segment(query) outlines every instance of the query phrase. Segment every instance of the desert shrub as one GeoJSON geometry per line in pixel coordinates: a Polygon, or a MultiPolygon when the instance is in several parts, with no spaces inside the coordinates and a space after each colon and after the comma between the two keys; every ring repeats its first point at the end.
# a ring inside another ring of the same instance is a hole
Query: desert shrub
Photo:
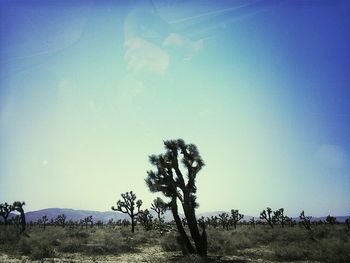
{"type": "Polygon", "coordinates": [[[55,256],[55,254],[53,246],[47,239],[29,238],[21,238],[17,244],[17,248],[20,253],[24,255],[27,255],[32,259],[36,260],[46,258],[50,258],[55,256]]]}
{"type": "Polygon", "coordinates": [[[308,255],[308,251],[306,250],[304,246],[301,246],[295,243],[289,243],[283,244],[279,243],[273,246],[273,257],[275,260],[282,261],[294,261],[306,259],[308,255]]]}
{"type": "Polygon", "coordinates": [[[68,236],[73,237],[80,239],[85,239],[89,237],[90,235],[89,233],[82,231],[78,231],[70,233],[71,234],[68,236]]]}
{"type": "Polygon", "coordinates": [[[328,228],[328,226],[323,225],[325,226],[315,228],[313,232],[311,234],[313,238],[318,239],[322,239],[326,238],[330,235],[331,229],[328,228]]]}
{"type": "Polygon", "coordinates": [[[310,232],[303,230],[305,229],[295,228],[282,228],[278,229],[275,229],[273,236],[273,240],[270,241],[275,241],[280,242],[278,241],[285,242],[294,242],[303,241],[309,238],[310,236],[310,232]]]}
{"type": "Polygon", "coordinates": [[[258,227],[257,227],[248,231],[247,236],[248,234],[253,243],[258,244],[265,245],[270,243],[274,241],[278,236],[275,232],[279,230],[277,229],[271,229],[270,227],[266,226],[260,226],[258,227]]]}
{"type": "Polygon", "coordinates": [[[181,248],[177,241],[177,236],[179,235],[175,232],[171,232],[166,235],[163,236],[161,240],[160,244],[163,250],[167,252],[181,251],[181,248]]]}
{"type": "MultiPolygon", "coordinates": [[[[320,228],[311,233],[307,232],[306,238],[302,239],[303,235],[302,234],[298,234],[292,237],[300,237],[300,239],[296,238],[293,240],[288,236],[285,241],[277,240],[271,244],[273,251],[273,258],[281,261],[306,260],[314,260],[324,262],[350,262],[350,242],[347,236],[335,231],[329,231],[329,229],[324,229],[320,228]]],[[[289,232],[287,236],[291,235],[289,232]]]]}
{"type": "Polygon", "coordinates": [[[47,242],[42,242],[32,246],[32,250],[30,256],[31,259],[37,260],[45,258],[51,258],[55,256],[55,252],[52,246],[52,245],[47,242]]]}
{"type": "Polygon", "coordinates": [[[25,255],[30,255],[32,251],[32,247],[29,240],[27,239],[22,239],[15,245],[17,246],[16,249],[18,251],[22,254],[25,255]]]}
{"type": "Polygon", "coordinates": [[[63,241],[59,247],[59,249],[61,252],[72,253],[82,252],[83,251],[82,244],[76,239],[66,239],[64,242],[63,241]]]}
{"type": "Polygon", "coordinates": [[[325,239],[320,241],[317,248],[311,250],[311,253],[310,258],[316,260],[318,260],[324,262],[341,263],[350,262],[350,242],[344,242],[336,238],[328,238],[330,239],[325,239]]]}
{"type": "Polygon", "coordinates": [[[218,230],[214,231],[210,231],[210,234],[208,234],[208,251],[211,253],[219,254],[224,255],[232,255],[236,253],[237,251],[237,244],[234,239],[232,234],[228,231],[221,231],[218,230]]]}
{"type": "Polygon", "coordinates": [[[12,226],[10,226],[0,225],[0,245],[10,244],[17,243],[20,239],[21,237],[20,232],[12,226]]]}

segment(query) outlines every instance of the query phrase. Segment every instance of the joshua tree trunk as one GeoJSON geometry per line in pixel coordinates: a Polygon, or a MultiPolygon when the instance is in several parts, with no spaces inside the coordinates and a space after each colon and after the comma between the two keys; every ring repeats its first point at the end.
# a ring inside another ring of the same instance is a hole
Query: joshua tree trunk
{"type": "Polygon", "coordinates": [[[131,220],[132,228],[131,232],[134,233],[135,223],[134,219],[134,215],[131,215],[131,220]]]}
{"type": "Polygon", "coordinates": [[[171,206],[172,213],[177,226],[178,231],[185,246],[187,250],[186,252],[191,254],[195,253],[195,251],[184,229],[180,218],[178,214],[178,209],[176,201],[176,196],[174,197],[172,197],[171,206]]]}
{"type": "Polygon", "coordinates": [[[184,200],[183,207],[185,215],[187,219],[187,223],[192,237],[196,247],[197,253],[201,255],[206,255],[206,251],[204,251],[204,248],[202,242],[202,237],[199,231],[196,217],[194,208],[192,207],[189,195],[186,193],[184,196],[184,200]]]}

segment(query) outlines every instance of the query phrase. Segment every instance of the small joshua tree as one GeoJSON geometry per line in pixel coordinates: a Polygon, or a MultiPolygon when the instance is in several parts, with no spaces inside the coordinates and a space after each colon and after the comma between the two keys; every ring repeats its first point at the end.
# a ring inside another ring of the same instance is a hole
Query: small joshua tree
{"type": "Polygon", "coordinates": [[[12,206],[12,211],[16,211],[20,213],[18,220],[21,227],[20,229],[20,233],[24,233],[26,227],[26,223],[24,210],[23,207],[25,204],[25,202],[15,201],[12,206]]]}
{"type": "Polygon", "coordinates": [[[229,227],[229,216],[226,212],[222,212],[224,213],[221,213],[218,215],[220,224],[222,225],[223,229],[225,229],[225,227],[228,231],[229,227]]]}
{"type": "Polygon", "coordinates": [[[162,221],[162,217],[161,217],[169,208],[167,204],[159,197],[155,198],[157,199],[154,199],[150,209],[154,210],[157,214],[158,221],[160,222],[162,221]]]}
{"type": "Polygon", "coordinates": [[[156,171],[148,171],[147,174],[146,182],[151,192],[161,192],[167,197],[171,199],[169,205],[173,214],[179,234],[179,239],[182,246],[182,252],[186,254],[196,253],[206,257],[207,251],[207,237],[206,233],[200,233],[195,213],[195,209],[199,206],[196,200],[196,193],[197,189],[195,182],[197,175],[204,165],[204,163],[198,151],[197,147],[193,144],[187,144],[181,139],[173,140],[164,141],[166,153],[158,155],[151,155],[149,159],[152,165],[156,166],[156,171]],[[191,243],[179,216],[178,212],[177,199],[181,203],[187,222],[190,233],[195,245],[195,250],[191,243]],[[181,169],[180,162],[183,164],[184,170],[181,169]]]}
{"type": "Polygon", "coordinates": [[[299,217],[301,221],[301,223],[307,230],[312,231],[311,226],[311,222],[312,216],[305,216],[304,214],[304,210],[303,210],[300,215],[299,217]]]}
{"type": "Polygon", "coordinates": [[[140,208],[142,204],[142,203],[141,199],[136,201],[136,197],[137,198],[134,192],[132,191],[128,192],[124,193],[126,194],[121,194],[123,200],[118,200],[117,203],[117,207],[113,206],[110,208],[114,211],[119,211],[123,213],[128,214],[131,220],[131,223],[132,227],[131,232],[134,233],[135,224],[135,220],[140,211],[140,208]],[[135,208],[137,208],[137,212],[135,212],[135,208]]]}
{"type": "Polygon", "coordinates": [[[337,224],[336,223],[336,217],[334,217],[330,215],[328,215],[326,219],[326,222],[331,225],[337,224]]]}
{"type": "Polygon", "coordinates": [[[56,226],[61,226],[63,229],[66,225],[66,215],[62,214],[61,214],[57,216],[54,221],[55,226],[58,225],[56,226]]]}
{"type": "Polygon", "coordinates": [[[147,231],[151,230],[153,227],[153,217],[150,213],[148,209],[144,210],[141,210],[137,218],[140,223],[144,228],[147,231]]]}
{"type": "Polygon", "coordinates": [[[348,218],[345,220],[346,226],[347,224],[347,229],[350,230],[350,218],[348,218]]]}
{"type": "Polygon", "coordinates": [[[10,214],[12,210],[13,212],[13,207],[5,202],[6,203],[0,204],[0,216],[3,217],[4,221],[4,224],[7,225],[8,223],[8,217],[10,214]]]}
{"type": "Polygon", "coordinates": [[[232,209],[231,212],[231,217],[230,219],[235,229],[236,229],[237,224],[244,216],[244,215],[239,213],[239,210],[232,209]]]}
{"type": "Polygon", "coordinates": [[[262,211],[259,218],[263,220],[267,220],[266,221],[272,229],[273,227],[273,222],[271,214],[272,214],[272,209],[269,207],[267,207],[267,209],[262,211]]]}
{"type": "Polygon", "coordinates": [[[219,223],[219,218],[216,216],[210,216],[212,217],[208,218],[208,225],[212,226],[214,228],[218,227],[219,223]]]}
{"type": "Polygon", "coordinates": [[[89,223],[91,228],[93,225],[93,221],[92,216],[87,216],[89,217],[85,217],[85,218],[80,220],[80,224],[82,225],[82,229],[85,225],[85,230],[86,228],[87,230],[89,223]]]}
{"type": "Polygon", "coordinates": [[[280,223],[282,227],[283,228],[288,221],[289,219],[289,217],[285,216],[284,213],[284,208],[281,208],[273,212],[272,222],[273,221],[275,223],[280,223]]]}
{"type": "Polygon", "coordinates": [[[253,217],[249,220],[249,224],[253,226],[254,229],[256,225],[256,223],[255,218],[253,217]]]}
{"type": "Polygon", "coordinates": [[[46,229],[46,225],[48,221],[48,219],[46,215],[44,215],[41,219],[41,223],[44,230],[46,229]]]}

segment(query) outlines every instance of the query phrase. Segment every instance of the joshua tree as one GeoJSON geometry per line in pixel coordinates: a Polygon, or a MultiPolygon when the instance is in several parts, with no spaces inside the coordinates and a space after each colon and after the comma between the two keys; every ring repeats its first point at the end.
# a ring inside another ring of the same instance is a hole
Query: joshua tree
{"type": "Polygon", "coordinates": [[[213,226],[211,227],[216,228],[219,224],[219,218],[216,216],[212,216],[206,221],[208,221],[208,225],[213,226]]]}
{"type": "Polygon", "coordinates": [[[131,232],[134,233],[135,221],[135,219],[139,213],[142,203],[141,199],[136,201],[136,194],[131,191],[129,192],[124,193],[126,194],[121,194],[123,200],[118,200],[117,202],[117,206],[112,206],[111,209],[115,211],[119,211],[123,213],[128,214],[131,219],[131,223],[132,227],[131,232]],[[135,207],[136,209],[137,207],[137,212],[135,212],[135,207]],[[135,206],[136,203],[136,207],[135,206]]]}
{"type": "Polygon", "coordinates": [[[102,220],[97,220],[95,224],[97,227],[103,227],[104,224],[102,220]]]}
{"type": "Polygon", "coordinates": [[[222,213],[218,215],[219,219],[219,221],[221,225],[223,228],[224,229],[226,228],[228,231],[229,227],[229,214],[228,214],[225,212],[222,213]]]}
{"type": "Polygon", "coordinates": [[[253,216],[249,221],[249,225],[250,223],[253,227],[254,229],[256,225],[256,223],[255,219],[253,216]]]}
{"type": "Polygon", "coordinates": [[[330,215],[328,215],[326,219],[326,222],[331,225],[337,224],[336,223],[336,217],[334,217],[330,215]]]}
{"type": "Polygon", "coordinates": [[[89,217],[85,217],[85,218],[80,220],[80,225],[81,223],[83,229],[84,225],[86,230],[87,228],[90,223],[90,227],[94,226],[93,225],[93,221],[92,216],[87,216],[89,217]]]}
{"type": "Polygon", "coordinates": [[[198,206],[196,199],[196,194],[197,188],[195,184],[195,180],[198,173],[204,165],[204,163],[195,145],[193,144],[187,144],[181,139],[176,140],[169,140],[164,142],[166,153],[158,155],[151,155],[149,159],[152,165],[156,166],[156,171],[148,171],[147,174],[146,182],[151,192],[161,192],[167,197],[171,199],[169,204],[180,235],[180,241],[183,245],[183,253],[197,253],[203,256],[207,255],[206,242],[206,234],[200,233],[195,213],[195,210],[198,206]],[[189,238],[186,233],[178,213],[177,199],[181,203],[188,225],[190,233],[195,245],[196,250],[192,245],[189,238]],[[180,161],[183,165],[183,171],[180,166],[180,161]],[[185,169],[186,175],[184,173],[185,169]]]}
{"type": "Polygon", "coordinates": [[[147,232],[153,228],[153,217],[150,213],[148,209],[144,210],[143,210],[139,213],[137,218],[138,220],[147,232]]]}
{"type": "Polygon", "coordinates": [[[20,233],[23,233],[25,231],[26,225],[25,215],[23,207],[25,204],[25,202],[15,201],[12,206],[12,210],[20,213],[19,218],[19,223],[21,226],[20,233]]]}
{"type": "Polygon", "coordinates": [[[8,223],[8,217],[10,214],[12,210],[13,212],[13,207],[5,202],[4,204],[0,204],[0,216],[3,217],[4,221],[4,224],[7,225],[8,223]]]}
{"type": "Polygon", "coordinates": [[[347,229],[350,230],[350,218],[348,218],[345,220],[346,226],[347,224],[347,229]]]}
{"type": "Polygon", "coordinates": [[[299,217],[301,221],[301,223],[307,230],[312,231],[311,226],[311,220],[312,216],[306,216],[304,215],[304,211],[302,211],[299,217]]]}
{"type": "Polygon", "coordinates": [[[107,223],[108,226],[112,226],[116,224],[116,222],[112,219],[114,218],[110,218],[107,223]]]}
{"type": "Polygon", "coordinates": [[[66,216],[67,215],[61,214],[57,216],[54,221],[54,224],[62,227],[63,229],[66,225],[66,216]]]}
{"type": "Polygon", "coordinates": [[[281,208],[273,212],[272,222],[273,221],[275,223],[280,223],[282,227],[282,229],[287,222],[288,222],[289,218],[290,217],[285,216],[284,213],[284,208],[281,208]]]}
{"type": "Polygon", "coordinates": [[[272,209],[269,207],[267,207],[267,209],[262,211],[259,218],[263,220],[267,220],[266,221],[272,229],[273,227],[273,221],[271,216],[272,212],[272,209]]]}
{"type": "Polygon", "coordinates": [[[44,230],[46,229],[46,225],[48,221],[48,219],[46,215],[45,215],[40,219],[38,219],[37,224],[39,225],[39,229],[41,226],[44,230]]]}
{"type": "Polygon", "coordinates": [[[155,211],[157,213],[158,221],[161,222],[162,220],[161,215],[163,215],[169,208],[167,204],[159,197],[156,197],[158,198],[154,199],[152,204],[151,205],[151,209],[155,211]]]}
{"type": "Polygon", "coordinates": [[[244,215],[239,213],[239,210],[236,210],[232,209],[231,212],[231,217],[230,219],[235,229],[236,229],[237,224],[244,216],[244,215]]]}

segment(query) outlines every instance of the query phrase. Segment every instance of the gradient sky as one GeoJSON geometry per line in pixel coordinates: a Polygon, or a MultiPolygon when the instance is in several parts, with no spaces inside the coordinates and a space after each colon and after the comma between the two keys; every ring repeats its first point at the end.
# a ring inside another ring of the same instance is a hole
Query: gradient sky
{"type": "Polygon", "coordinates": [[[350,211],[350,32],[349,1],[150,1],[8,1],[0,0],[0,202],[26,201],[26,211],[52,207],[60,207],[106,211],[119,199],[121,193],[133,190],[148,208],[152,200],[161,194],[151,194],[145,185],[146,171],[152,168],[148,161],[148,155],[163,153],[163,140],[180,138],[197,145],[206,165],[197,177],[199,212],[239,209],[243,214],[257,216],[267,205],[275,209],[284,207],[288,215],[297,216],[303,209],[307,215],[347,215],[350,211]]]}

